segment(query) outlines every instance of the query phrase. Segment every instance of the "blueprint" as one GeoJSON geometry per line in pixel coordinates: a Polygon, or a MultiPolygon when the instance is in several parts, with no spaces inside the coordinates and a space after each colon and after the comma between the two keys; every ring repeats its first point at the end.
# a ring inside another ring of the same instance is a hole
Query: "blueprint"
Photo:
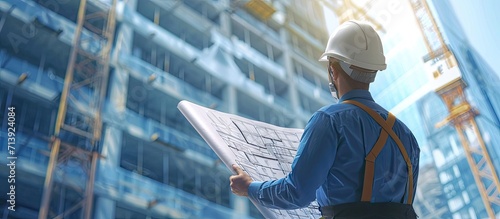
{"type": "MultiPolygon", "coordinates": [[[[184,100],[178,104],[178,108],[228,168],[232,171],[232,164],[237,164],[256,181],[263,181],[281,178],[287,175],[291,170],[291,164],[296,153],[303,130],[301,129],[284,128],[234,115],[206,108],[184,100]]],[[[263,215],[267,218],[317,218],[321,217],[316,201],[306,208],[292,210],[286,210],[272,209],[261,206],[256,202],[252,201],[263,215]]]]}

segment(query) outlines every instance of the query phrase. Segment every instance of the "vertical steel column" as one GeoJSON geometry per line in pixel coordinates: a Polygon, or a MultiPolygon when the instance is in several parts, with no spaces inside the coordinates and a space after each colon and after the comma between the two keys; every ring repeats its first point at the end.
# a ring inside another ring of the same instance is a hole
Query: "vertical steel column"
{"type": "Polygon", "coordinates": [[[86,198],[84,219],[90,219],[92,214],[93,200],[94,183],[95,179],[95,174],[97,166],[97,160],[99,159],[99,155],[98,152],[93,151],[95,152],[92,152],[91,167],[91,173],[87,182],[86,194],[85,198],[86,198]]]}

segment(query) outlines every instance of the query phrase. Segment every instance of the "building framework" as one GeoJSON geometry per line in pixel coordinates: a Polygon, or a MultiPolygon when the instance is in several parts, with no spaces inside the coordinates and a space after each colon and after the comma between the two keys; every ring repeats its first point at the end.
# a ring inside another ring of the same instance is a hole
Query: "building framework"
{"type": "MultiPolygon", "coordinates": [[[[200,137],[183,118],[175,107],[180,100],[186,99],[208,107],[286,127],[303,127],[313,112],[330,101],[323,68],[317,61],[327,37],[322,8],[318,2],[309,2],[303,7],[297,7],[297,2],[252,0],[239,1],[155,0],[104,1],[96,0],[65,1],[17,0],[0,0],[1,29],[0,34],[0,104],[2,119],[5,107],[14,105],[18,111],[18,134],[20,163],[17,202],[19,211],[11,212],[3,205],[1,217],[18,218],[162,218],[169,217],[258,218],[262,217],[252,204],[245,199],[233,196],[227,186],[229,173],[200,137]]],[[[6,136],[2,129],[2,140],[6,136]]]]}

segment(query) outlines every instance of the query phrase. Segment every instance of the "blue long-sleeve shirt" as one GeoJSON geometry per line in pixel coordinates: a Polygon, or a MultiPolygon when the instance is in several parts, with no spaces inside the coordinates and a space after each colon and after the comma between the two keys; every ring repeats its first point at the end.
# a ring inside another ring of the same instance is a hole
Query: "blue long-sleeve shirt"
{"type": "MultiPolygon", "coordinates": [[[[291,209],[305,207],[317,198],[319,206],[327,206],[360,201],[363,185],[365,158],[376,142],[382,128],[363,110],[351,104],[333,104],[322,108],[314,113],[306,126],[295,158],[292,164],[292,170],[286,177],[277,180],[262,182],[253,181],[250,185],[248,191],[249,197],[264,206],[272,208],[291,209]]],[[[389,137],[383,149],[376,159],[372,197],[370,202],[391,202],[406,203],[408,194],[407,189],[408,173],[406,164],[394,140],[389,137]]],[[[416,191],[418,176],[420,149],[414,136],[408,128],[397,119],[392,129],[399,137],[407,151],[413,167],[413,191],[416,191]]],[[[373,109],[387,120],[388,111],[376,104],[367,90],[352,90],[341,97],[340,102],[350,99],[355,100],[373,109]]]]}

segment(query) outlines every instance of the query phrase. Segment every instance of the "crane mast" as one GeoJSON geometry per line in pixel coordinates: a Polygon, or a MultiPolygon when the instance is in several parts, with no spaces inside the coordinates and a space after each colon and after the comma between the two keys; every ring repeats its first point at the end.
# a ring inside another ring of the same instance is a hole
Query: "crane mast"
{"type": "Polygon", "coordinates": [[[79,6],[76,25],[62,92],[60,98],[59,106],[53,135],[50,140],[50,154],[38,219],[61,218],[72,214],[81,208],[81,218],[92,218],[92,211],[95,176],[97,161],[101,157],[98,148],[101,139],[102,123],[101,113],[106,93],[109,70],[109,59],[114,37],[116,0],[112,0],[108,7],[104,6],[90,7],[88,0],[81,0],[79,6]],[[52,215],[51,199],[54,195],[53,188],[58,188],[54,184],[55,171],[70,161],[77,162],[86,174],[86,182],[83,189],[75,185],[72,189],[79,194],[83,198],[67,209],[59,215],[52,215]],[[78,136],[78,140],[67,139],[63,133],[78,136]],[[82,34],[84,30],[88,31],[86,35],[82,34]]]}

